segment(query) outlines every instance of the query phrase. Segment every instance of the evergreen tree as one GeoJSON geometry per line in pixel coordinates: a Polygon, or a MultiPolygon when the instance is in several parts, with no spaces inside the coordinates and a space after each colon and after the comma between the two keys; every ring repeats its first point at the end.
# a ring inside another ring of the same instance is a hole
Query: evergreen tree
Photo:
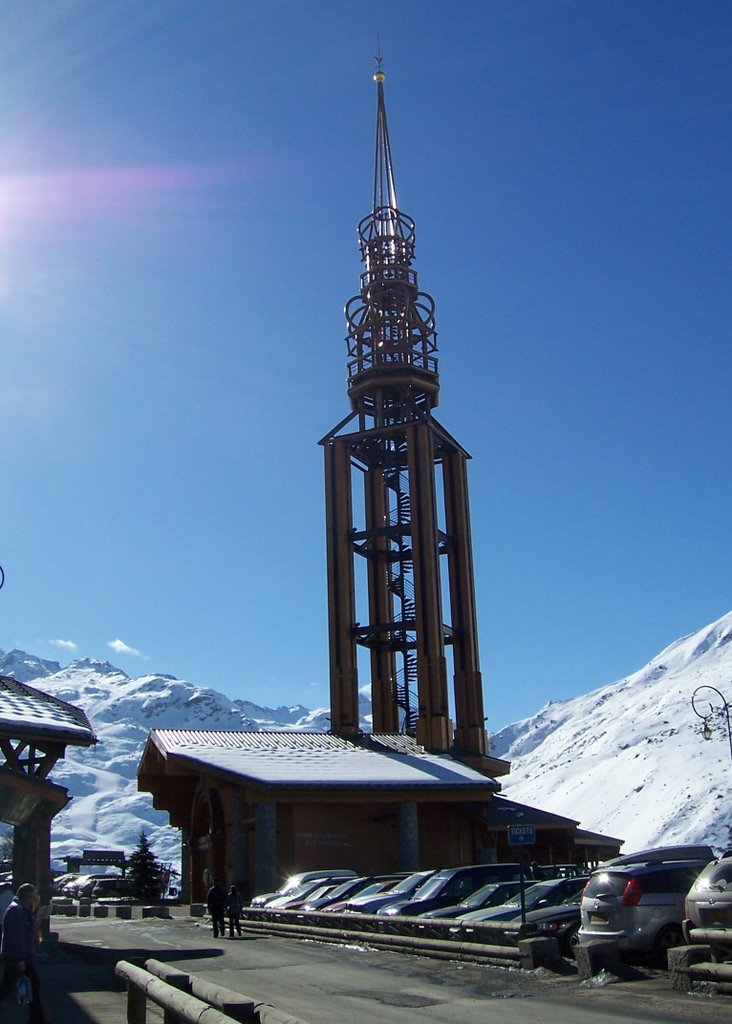
{"type": "Polygon", "coordinates": [[[130,888],[133,896],[146,900],[160,899],[162,891],[163,867],[152,850],[145,832],[141,831],[137,847],[130,856],[128,862],[127,876],[130,882],[130,888]]]}

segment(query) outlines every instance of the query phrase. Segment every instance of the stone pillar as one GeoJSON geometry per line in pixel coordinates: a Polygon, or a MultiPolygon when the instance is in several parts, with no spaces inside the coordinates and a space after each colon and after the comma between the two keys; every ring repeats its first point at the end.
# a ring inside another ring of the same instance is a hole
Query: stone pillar
{"type": "Polygon", "coordinates": [[[399,870],[412,872],[419,870],[419,844],[417,803],[412,801],[398,803],[398,835],[399,857],[399,870]]]}
{"type": "MultiPolygon", "coordinates": [[[[52,817],[36,810],[24,824],[15,826],[13,848],[13,887],[16,892],[20,884],[29,883],[37,886],[42,906],[50,906],[51,896],[50,837],[52,817]]],[[[44,936],[48,933],[49,923],[46,917],[41,922],[41,931],[44,936]]]]}
{"type": "Polygon", "coordinates": [[[235,790],[232,795],[231,805],[232,815],[232,831],[231,835],[232,849],[232,880],[239,888],[240,893],[244,896],[250,895],[251,881],[249,876],[248,839],[247,827],[245,823],[246,811],[245,793],[241,790],[235,790]]]}
{"type": "Polygon", "coordinates": [[[274,891],[278,885],[277,863],[276,805],[273,801],[260,801],[254,804],[255,810],[255,877],[254,882],[255,894],[274,891]]]}

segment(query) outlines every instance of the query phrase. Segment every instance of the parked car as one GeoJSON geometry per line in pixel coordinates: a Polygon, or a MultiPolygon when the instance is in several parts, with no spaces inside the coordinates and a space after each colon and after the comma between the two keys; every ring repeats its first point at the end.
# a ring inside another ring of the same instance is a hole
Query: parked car
{"type": "Polygon", "coordinates": [[[677,846],[647,850],[613,859],[593,872],[583,894],[579,938],[581,943],[602,938],[617,938],[620,950],[651,955],[665,962],[667,949],[684,943],[682,928],[685,896],[701,871],[715,857],[711,848],[704,846],[677,846]]]}
{"type": "MultiPolygon", "coordinates": [[[[534,883],[524,892],[524,906],[527,913],[547,907],[555,907],[566,898],[576,892],[578,888],[588,881],[586,877],[546,880],[534,883]]],[[[522,906],[520,892],[501,905],[467,913],[458,919],[462,923],[485,921],[505,921],[520,918],[522,906]]]]}
{"type": "Polygon", "coordinates": [[[54,878],[52,882],[52,894],[59,896],[64,894],[65,888],[75,882],[82,877],[80,873],[76,872],[66,872],[54,878]]]}
{"type": "Polygon", "coordinates": [[[281,886],[275,891],[256,895],[249,904],[253,907],[266,905],[269,901],[291,893],[304,883],[314,880],[320,880],[321,884],[325,884],[329,879],[354,877],[358,874],[350,869],[327,869],[302,872],[289,876],[281,886]]]}
{"type": "Polygon", "coordinates": [[[426,918],[451,918],[460,917],[469,912],[487,907],[497,906],[504,903],[520,891],[520,880],[500,883],[490,883],[484,886],[456,905],[439,908],[420,915],[426,918]]]}
{"type": "Polygon", "coordinates": [[[291,909],[295,904],[299,907],[312,895],[318,890],[323,888],[328,884],[333,885],[337,884],[331,880],[325,880],[321,878],[304,882],[289,893],[285,893],[270,900],[264,905],[265,909],[291,909]]]}
{"type": "Polygon", "coordinates": [[[347,901],[343,912],[356,912],[368,914],[375,914],[381,908],[389,904],[410,898],[436,873],[432,869],[413,873],[386,891],[375,894],[363,892],[347,901]]]}
{"type": "Polygon", "coordinates": [[[685,899],[685,925],[698,928],[702,927],[729,928],[732,932],[732,849],[717,860],[713,860],[703,868],[694,881],[685,899]]]}
{"type": "Polygon", "coordinates": [[[556,905],[545,907],[527,912],[525,921],[519,931],[519,938],[540,937],[552,937],[557,939],[560,951],[565,957],[574,957],[574,947],[579,943],[578,933],[581,925],[580,905],[583,893],[583,886],[556,905]]]}
{"type": "Polygon", "coordinates": [[[396,883],[393,879],[374,882],[373,881],[362,889],[357,890],[357,895],[350,894],[346,897],[338,898],[333,901],[329,901],[319,908],[324,912],[331,913],[343,913],[351,899],[358,899],[363,896],[367,898],[373,898],[392,889],[396,883]]]}
{"type": "Polygon", "coordinates": [[[476,865],[447,869],[437,871],[411,898],[388,904],[376,912],[381,915],[399,915],[417,916],[444,906],[454,906],[486,884],[520,879],[521,870],[528,871],[517,863],[476,865]]]}
{"type": "Polygon", "coordinates": [[[378,881],[374,876],[363,876],[353,879],[348,879],[335,886],[329,891],[318,896],[314,893],[303,903],[302,909],[310,911],[323,909],[333,903],[345,901],[351,896],[355,896],[378,881]]]}
{"type": "Polygon", "coordinates": [[[560,864],[542,864],[534,867],[534,872],[537,880],[559,878],[583,876],[587,876],[588,870],[584,866],[568,863],[562,863],[560,864]]]}
{"type": "Polygon", "coordinates": [[[131,884],[129,879],[121,876],[108,876],[96,880],[89,895],[92,900],[122,898],[131,896],[131,884]]]}
{"type": "Polygon", "coordinates": [[[64,886],[62,890],[62,895],[76,899],[90,898],[94,886],[98,880],[111,877],[122,877],[120,876],[112,876],[106,873],[97,873],[93,874],[86,874],[80,875],[73,881],[64,886]]]}

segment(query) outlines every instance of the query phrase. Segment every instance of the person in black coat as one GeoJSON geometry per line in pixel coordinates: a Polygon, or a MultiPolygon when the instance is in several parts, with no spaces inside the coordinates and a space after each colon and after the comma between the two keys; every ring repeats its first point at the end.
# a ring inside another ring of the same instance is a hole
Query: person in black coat
{"type": "Polygon", "coordinates": [[[225,933],[225,913],[228,895],[226,890],[219,882],[218,878],[213,878],[213,884],[208,891],[207,896],[207,908],[212,919],[214,938],[224,937],[225,933]]]}
{"type": "Polygon", "coordinates": [[[20,886],[14,900],[9,905],[3,918],[2,941],[0,945],[0,956],[4,969],[3,977],[0,986],[0,1002],[15,989],[19,978],[24,974],[30,982],[32,995],[32,1000],[28,1005],[28,1024],[50,1024],[46,1021],[40,996],[40,982],[34,965],[35,945],[35,923],[33,907],[37,892],[36,887],[28,882],[20,886]]]}
{"type": "Polygon", "coordinates": [[[227,910],[229,922],[229,936],[233,939],[235,928],[238,935],[242,936],[242,930],[240,921],[240,917],[243,909],[243,901],[241,896],[238,891],[236,886],[232,884],[227,899],[227,910]]]}

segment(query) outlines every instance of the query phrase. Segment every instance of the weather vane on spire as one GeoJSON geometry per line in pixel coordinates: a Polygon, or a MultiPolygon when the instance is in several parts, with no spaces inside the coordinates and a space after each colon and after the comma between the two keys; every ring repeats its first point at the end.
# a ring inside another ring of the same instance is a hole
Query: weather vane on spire
{"type": "Polygon", "coordinates": [[[374,75],[374,80],[380,83],[384,81],[385,77],[382,66],[383,64],[383,58],[381,54],[380,39],[380,34],[377,30],[377,53],[374,58],[376,63],[376,71],[374,75]]]}

